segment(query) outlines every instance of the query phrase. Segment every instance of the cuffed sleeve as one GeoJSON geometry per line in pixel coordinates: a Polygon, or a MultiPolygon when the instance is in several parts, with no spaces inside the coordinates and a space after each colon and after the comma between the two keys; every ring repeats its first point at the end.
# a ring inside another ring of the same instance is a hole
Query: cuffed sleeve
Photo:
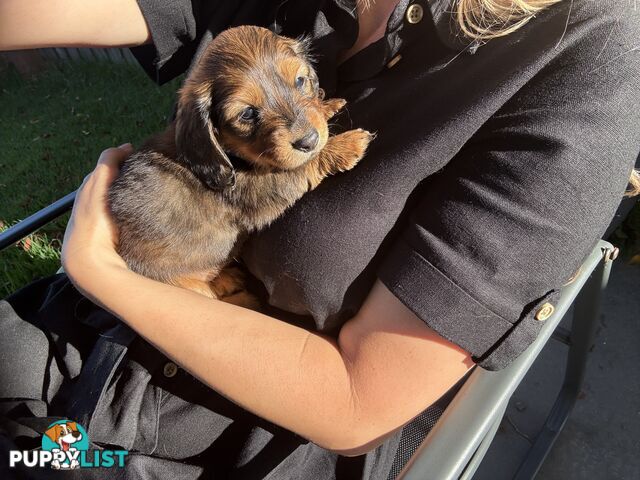
{"type": "Polygon", "coordinates": [[[156,82],[163,83],[178,75],[186,70],[195,51],[197,34],[195,14],[190,0],[181,0],[172,2],[149,0],[137,0],[151,34],[152,44],[139,47],[132,48],[131,51],[148,75],[156,82]]]}
{"type": "Polygon", "coordinates": [[[621,200],[640,147],[640,111],[635,106],[640,105],[640,56],[621,44],[603,51],[603,45],[585,41],[576,48],[567,48],[556,57],[474,135],[457,156],[424,189],[424,196],[415,208],[408,223],[379,268],[378,277],[409,308],[439,334],[470,352],[481,366],[494,370],[509,365],[536,337],[542,323],[535,315],[544,304],[555,302],[558,289],[571,277],[605,230],[621,200]]]}

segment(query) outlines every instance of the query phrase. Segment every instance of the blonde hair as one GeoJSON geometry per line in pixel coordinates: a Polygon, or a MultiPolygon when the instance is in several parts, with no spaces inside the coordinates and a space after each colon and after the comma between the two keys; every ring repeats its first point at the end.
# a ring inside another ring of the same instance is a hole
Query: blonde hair
{"type": "Polygon", "coordinates": [[[632,172],[631,177],[629,181],[630,188],[626,193],[627,196],[631,196],[640,195],[640,171],[635,168],[632,172]]]}
{"type": "MultiPolygon", "coordinates": [[[[455,13],[458,25],[462,33],[469,38],[481,42],[507,35],[519,29],[532,19],[540,11],[553,4],[557,3],[562,0],[457,0],[457,9],[455,13]]],[[[629,182],[630,188],[627,192],[627,196],[640,195],[640,171],[633,169],[629,182]]]]}
{"type": "Polygon", "coordinates": [[[557,3],[562,0],[457,0],[456,18],[461,31],[469,38],[482,41],[510,34],[529,22],[538,12],[551,5],[557,3]]]}

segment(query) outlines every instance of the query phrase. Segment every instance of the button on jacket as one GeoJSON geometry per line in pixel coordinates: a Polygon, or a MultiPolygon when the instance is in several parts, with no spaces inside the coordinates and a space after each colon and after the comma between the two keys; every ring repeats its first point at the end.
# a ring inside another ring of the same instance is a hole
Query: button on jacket
{"type": "MultiPolygon", "coordinates": [[[[640,13],[627,2],[563,1],[548,8],[515,33],[480,44],[456,32],[452,1],[401,0],[389,19],[385,36],[339,65],[338,56],[356,41],[358,30],[355,0],[150,1],[139,0],[155,44],[134,49],[134,54],[154,80],[162,83],[185,71],[215,34],[230,25],[260,24],[286,36],[310,35],[322,87],[332,96],[348,99],[347,111],[337,119],[336,130],[359,126],[378,133],[366,157],[354,170],[327,179],[267,229],[247,242],[242,258],[276,313],[308,328],[332,335],[356,312],[377,277],[428,326],[471,353],[478,364],[489,369],[503,368],[530,344],[553,311],[559,288],[569,279],[606,228],[621,199],[640,146],[640,13]]],[[[0,444],[33,447],[52,416],[63,416],[80,422],[95,445],[117,445],[132,451],[125,470],[82,472],[83,477],[166,478],[386,479],[398,448],[399,434],[362,458],[342,458],[249,413],[199,383],[140,339],[116,319],[84,300],[62,276],[30,286],[0,305],[0,350],[8,353],[0,369],[0,399],[9,435],[0,438],[0,444]]]]}

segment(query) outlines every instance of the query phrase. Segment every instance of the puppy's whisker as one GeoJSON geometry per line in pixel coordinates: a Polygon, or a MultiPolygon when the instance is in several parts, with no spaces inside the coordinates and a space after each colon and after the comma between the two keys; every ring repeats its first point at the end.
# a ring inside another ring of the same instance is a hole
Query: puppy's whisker
{"type": "Polygon", "coordinates": [[[260,160],[263,156],[264,155],[267,153],[267,150],[264,150],[258,155],[257,160],[260,160]]]}

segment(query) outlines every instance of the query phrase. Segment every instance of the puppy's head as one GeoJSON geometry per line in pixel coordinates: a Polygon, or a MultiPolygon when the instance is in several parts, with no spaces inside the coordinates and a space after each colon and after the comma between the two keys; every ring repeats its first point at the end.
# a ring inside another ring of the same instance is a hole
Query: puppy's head
{"type": "Polygon", "coordinates": [[[53,442],[60,444],[69,445],[82,439],[82,435],[78,429],[76,422],[68,422],[54,425],[45,432],[45,435],[49,437],[53,442]]]}
{"type": "Polygon", "coordinates": [[[327,123],[321,109],[322,94],[314,71],[310,63],[305,42],[281,37],[264,28],[245,26],[230,29],[217,36],[207,48],[180,90],[176,123],[176,143],[178,159],[198,177],[203,184],[213,190],[233,186],[236,174],[226,153],[232,154],[257,167],[276,169],[293,169],[302,165],[325,146],[328,136],[327,123]]]}

